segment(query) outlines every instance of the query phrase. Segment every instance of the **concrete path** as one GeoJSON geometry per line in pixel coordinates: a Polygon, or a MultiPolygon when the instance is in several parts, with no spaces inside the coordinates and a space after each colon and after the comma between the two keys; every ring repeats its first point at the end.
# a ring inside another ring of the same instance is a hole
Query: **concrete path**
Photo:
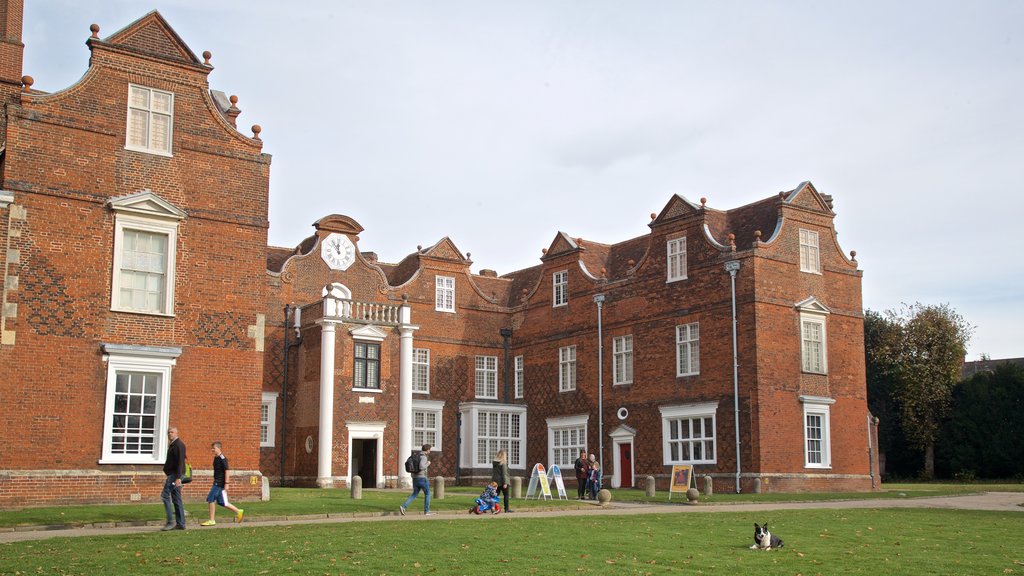
{"type": "MultiPolygon", "coordinates": [[[[702,505],[633,503],[623,502],[604,507],[594,504],[578,509],[519,511],[508,517],[530,517],[690,513],[744,512],[779,510],[880,508],[922,508],[976,510],[1024,513],[1024,492],[986,492],[971,495],[899,499],[895,498],[805,502],[749,503],[702,505]]],[[[469,521],[488,521],[489,515],[476,516],[462,512],[443,511],[429,517],[411,511],[407,517],[395,513],[344,513],[314,516],[247,518],[245,524],[221,523],[213,527],[200,527],[193,522],[189,522],[189,530],[213,530],[255,526],[272,526],[306,524],[325,524],[355,522],[460,520],[469,521]]],[[[64,537],[103,536],[158,532],[164,522],[94,525],[89,527],[43,526],[22,527],[0,531],[0,543],[4,543],[64,537]]]]}

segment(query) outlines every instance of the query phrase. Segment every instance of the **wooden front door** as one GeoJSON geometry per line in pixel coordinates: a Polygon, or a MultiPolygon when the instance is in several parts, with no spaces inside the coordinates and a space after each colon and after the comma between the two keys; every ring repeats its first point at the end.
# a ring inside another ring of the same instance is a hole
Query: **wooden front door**
{"type": "Polygon", "coordinates": [[[623,443],[619,445],[620,485],[621,488],[633,488],[633,483],[632,448],[632,445],[623,443]]]}

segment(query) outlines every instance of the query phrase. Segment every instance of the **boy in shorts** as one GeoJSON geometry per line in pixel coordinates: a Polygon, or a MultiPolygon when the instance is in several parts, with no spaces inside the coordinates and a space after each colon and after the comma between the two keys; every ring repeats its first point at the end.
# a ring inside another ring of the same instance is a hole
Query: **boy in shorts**
{"type": "Polygon", "coordinates": [[[228,460],[222,451],[222,446],[220,442],[213,442],[211,448],[213,455],[213,465],[214,475],[213,484],[207,498],[209,505],[209,520],[201,523],[200,526],[216,526],[215,515],[215,506],[219,504],[235,513],[235,522],[242,523],[244,516],[244,510],[236,507],[228,501],[227,487],[229,472],[228,460]]]}

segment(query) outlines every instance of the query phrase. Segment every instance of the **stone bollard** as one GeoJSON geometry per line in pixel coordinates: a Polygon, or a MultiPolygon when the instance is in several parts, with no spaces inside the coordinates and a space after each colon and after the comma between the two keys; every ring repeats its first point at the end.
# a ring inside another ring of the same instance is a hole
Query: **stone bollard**
{"type": "Polygon", "coordinates": [[[353,476],[351,479],[351,499],[356,500],[362,499],[362,478],[359,476],[353,476]]]}
{"type": "Polygon", "coordinates": [[[434,480],[433,492],[431,495],[432,499],[445,499],[445,478],[442,476],[437,476],[434,480]]]}
{"type": "Polygon", "coordinates": [[[700,492],[695,488],[689,488],[686,493],[687,500],[687,504],[694,505],[699,504],[699,498],[700,492]]]}
{"type": "Polygon", "coordinates": [[[656,494],[656,484],[654,476],[647,476],[645,480],[645,497],[654,497],[656,494]]]}
{"type": "Polygon", "coordinates": [[[511,492],[510,497],[513,499],[517,499],[521,498],[522,488],[522,477],[511,477],[511,487],[510,485],[511,492]]]}
{"type": "Polygon", "coordinates": [[[761,492],[761,486],[762,482],[760,478],[755,478],[753,481],[753,485],[752,492],[755,494],[760,494],[761,492]]]}
{"type": "Polygon", "coordinates": [[[706,475],[703,477],[704,485],[704,489],[703,491],[706,496],[713,496],[713,480],[710,475],[706,475]]]}
{"type": "Polygon", "coordinates": [[[268,477],[264,476],[260,479],[262,480],[261,493],[261,501],[265,502],[270,501],[271,497],[270,485],[270,481],[268,477]]]}
{"type": "Polygon", "coordinates": [[[609,490],[605,489],[602,489],[598,491],[597,497],[599,505],[604,506],[608,506],[612,500],[612,496],[609,490]]]}

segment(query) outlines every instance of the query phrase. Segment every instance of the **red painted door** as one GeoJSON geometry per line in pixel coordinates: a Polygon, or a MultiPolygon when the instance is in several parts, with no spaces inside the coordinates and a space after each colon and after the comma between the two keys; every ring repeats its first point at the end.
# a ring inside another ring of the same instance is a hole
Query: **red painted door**
{"type": "Polygon", "coordinates": [[[620,488],[633,488],[633,472],[631,448],[631,444],[619,444],[620,482],[620,488]]]}

